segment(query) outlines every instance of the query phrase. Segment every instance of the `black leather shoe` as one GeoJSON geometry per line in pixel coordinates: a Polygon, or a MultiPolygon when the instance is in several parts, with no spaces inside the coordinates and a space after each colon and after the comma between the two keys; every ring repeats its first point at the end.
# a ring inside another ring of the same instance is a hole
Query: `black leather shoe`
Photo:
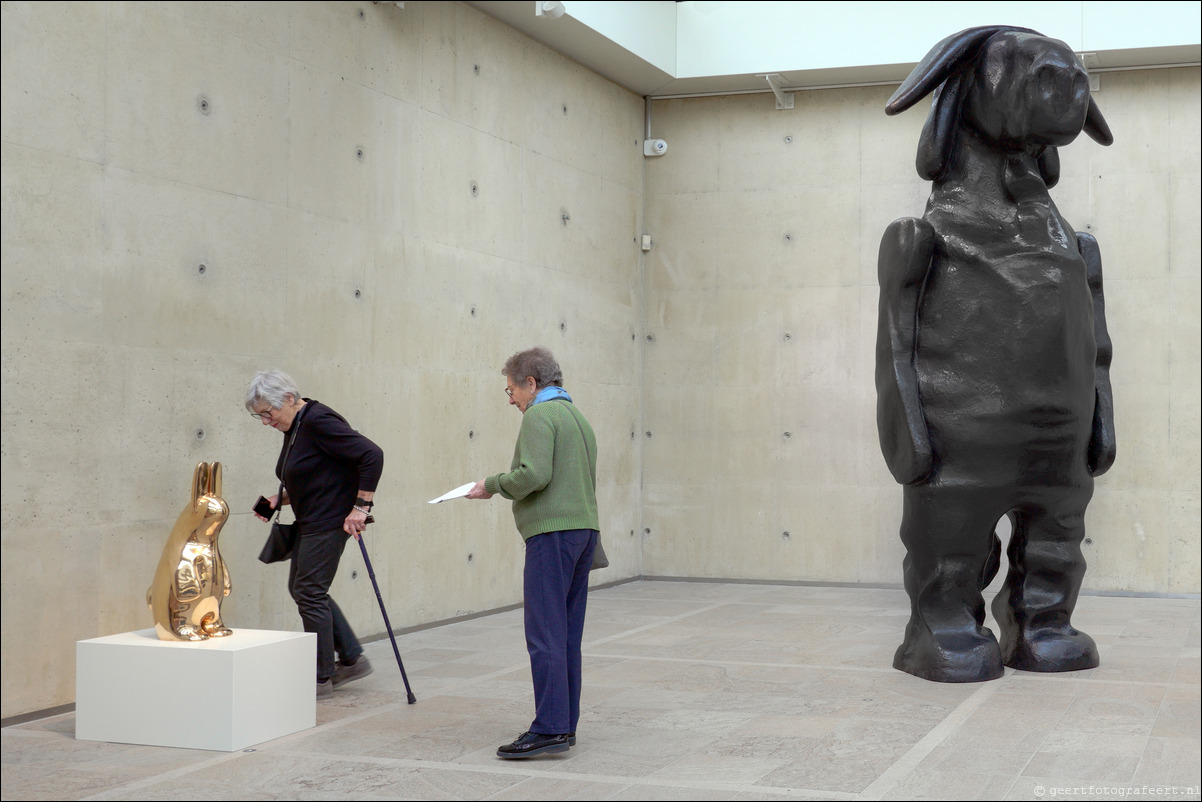
{"type": "Polygon", "coordinates": [[[570,746],[576,746],[576,732],[572,732],[567,734],[568,742],[570,746]]]}
{"type": "Polygon", "coordinates": [[[528,731],[519,736],[514,742],[498,747],[497,756],[506,759],[525,758],[545,754],[564,752],[570,748],[569,738],[568,734],[559,734],[551,735],[535,733],[528,731]]]}

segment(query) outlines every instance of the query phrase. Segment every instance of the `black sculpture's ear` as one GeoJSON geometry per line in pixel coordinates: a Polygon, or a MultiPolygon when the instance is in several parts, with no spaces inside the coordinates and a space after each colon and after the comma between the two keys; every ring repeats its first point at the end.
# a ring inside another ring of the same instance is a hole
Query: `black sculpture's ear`
{"type": "Polygon", "coordinates": [[[974,58],[984,42],[997,33],[1004,31],[1036,32],[1021,28],[994,25],[970,28],[950,36],[937,43],[918,65],[913,70],[889,100],[885,109],[887,115],[894,115],[907,109],[929,94],[960,66],[974,58]]]}
{"type": "Polygon", "coordinates": [[[1060,161],[1057,149],[1053,146],[1047,146],[1038,158],[1038,167],[1042,178],[1047,188],[1051,189],[1057,184],[1060,176],[1060,161]]]}
{"type": "Polygon", "coordinates": [[[963,87],[963,74],[956,74],[949,78],[935,90],[932,107],[920,136],[916,159],[916,168],[919,175],[926,180],[937,181],[943,178],[947,170],[949,158],[953,151],[959,120],[963,87]]]}
{"type": "Polygon", "coordinates": [[[1083,129],[1086,134],[1101,145],[1108,146],[1113,143],[1113,136],[1100,110],[1091,96],[1083,129]]]}

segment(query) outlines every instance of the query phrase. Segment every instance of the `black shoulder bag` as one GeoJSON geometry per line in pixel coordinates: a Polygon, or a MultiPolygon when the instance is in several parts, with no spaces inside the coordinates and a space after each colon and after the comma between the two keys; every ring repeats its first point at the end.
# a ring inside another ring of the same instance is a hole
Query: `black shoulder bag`
{"type": "MultiPolygon", "coordinates": [[[[269,536],[263,547],[259,556],[260,561],[268,564],[289,559],[293,551],[298,533],[298,523],[284,524],[279,521],[285,490],[284,484],[281,478],[275,518],[272,523],[269,536]]],[[[292,431],[285,452],[281,472],[286,468],[288,457],[300,427],[301,414],[299,411],[293,422],[292,431]]]]}

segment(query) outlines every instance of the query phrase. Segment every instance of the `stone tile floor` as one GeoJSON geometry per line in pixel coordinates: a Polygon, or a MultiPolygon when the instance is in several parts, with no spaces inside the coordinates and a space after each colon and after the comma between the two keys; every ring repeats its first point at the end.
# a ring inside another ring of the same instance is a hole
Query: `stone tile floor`
{"type": "Polygon", "coordinates": [[[894,589],[641,580],[592,591],[585,637],[585,685],[577,746],[565,754],[502,762],[494,750],[526,729],[534,711],[519,609],[401,635],[397,641],[418,703],[409,706],[388,638],[366,645],[376,672],[319,702],[317,727],[233,754],[75,740],[73,712],[8,727],[2,730],[2,799],[212,799],[717,800],[1046,799],[1062,795],[1078,799],[1200,799],[1200,600],[1082,595],[1074,622],[1099,642],[1103,664],[1092,670],[1052,676],[1012,671],[992,683],[948,685],[919,680],[889,667],[909,610],[904,591],[894,589]]]}

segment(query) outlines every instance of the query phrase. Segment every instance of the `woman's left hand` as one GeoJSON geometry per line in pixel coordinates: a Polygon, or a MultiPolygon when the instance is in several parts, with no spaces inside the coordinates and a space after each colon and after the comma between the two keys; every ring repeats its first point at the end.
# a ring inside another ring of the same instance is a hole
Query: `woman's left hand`
{"type": "Polygon", "coordinates": [[[367,514],[354,507],[351,512],[345,519],[343,528],[346,533],[358,540],[360,535],[366,527],[366,522],[367,514]]]}
{"type": "Polygon", "coordinates": [[[464,498],[475,500],[483,500],[491,498],[493,494],[489,492],[485,489],[485,480],[482,479],[477,482],[471,491],[470,490],[464,498]]]}

